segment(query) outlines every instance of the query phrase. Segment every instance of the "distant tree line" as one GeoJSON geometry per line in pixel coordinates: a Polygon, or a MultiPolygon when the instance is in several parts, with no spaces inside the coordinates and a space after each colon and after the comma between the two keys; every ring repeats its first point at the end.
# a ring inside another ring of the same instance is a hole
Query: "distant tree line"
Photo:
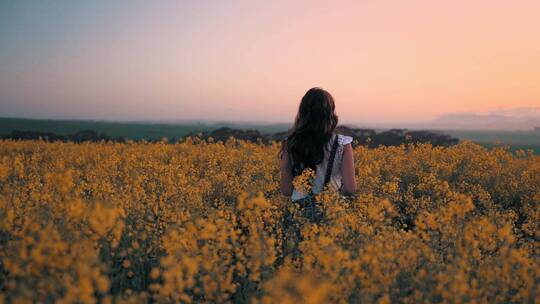
{"type": "MultiPolygon", "coordinates": [[[[373,148],[381,145],[386,146],[397,146],[407,143],[429,143],[435,146],[442,146],[447,147],[458,143],[459,140],[448,135],[429,131],[411,131],[404,129],[394,129],[378,132],[372,129],[351,128],[346,126],[339,126],[335,129],[337,133],[353,137],[353,145],[364,145],[373,148]]],[[[93,130],[84,130],[68,135],[60,135],[49,132],[12,130],[12,132],[1,137],[2,139],[21,140],[35,140],[73,142],[79,143],[84,142],[97,142],[101,141],[124,142],[129,140],[124,137],[119,137],[113,138],[104,133],[93,130]]],[[[257,130],[250,129],[246,130],[235,129],[227,127],[223,127],[214,130],[195,133],[190,133],[182,137],[178,140],[174,139],[166,140],[171,143],[185,140],[188,137],[197,137],[206,141],[212,140],[216,142],[221,141],[225,142],[231,137],[252,142],[259,142],[267,144],[273,141],[282,141],[286,136],[288,132],[281,132],[270,134],[262,134],[257,130]]],[[[147,139],[146,142],[154,142],[163,141],[163,139],[147,139]]]]}
{"type": "MultiPolygon", "coordinates": [[[[346,126],[339,126],[335,129],[337,133],[353,137],[353,145],[365,145],[372,148],[380,146],[397,146],[407,143],[430,143],[434,146],[442,146],[446,147],[457,144],[459,140],[449,135],[430,131],[411,131],[404,129],[394,129],[378,132],[372,129],[351,128],[346,126]]],[[[215,141],[225,141],[230,137],[253,142],[259,141],[263,143],[267,144],[273,141],[280,141],[284,139],[288,132],[282,132],[270,134],[262,134],[256,130],[242,130],[223,127],[215,130],[196,133],[191,133],[186,136],[197,137],[207,140],[211,138],[215,141]]]]}
{"type": "Polygon", "coordinates": [[[441,146],[446,147],[454,145],[458,143],[459,139],[453,137],[447,134],[437,132],[422,130],[393,129],[380,132],[370,129],[365,129],[351,128],[344,126],[337,127],[337,132],[341,134],[350,136],[357,141],[359,145],[366,145],[372,148],[377,147],[381,145],[386,146],[398,146],[405,143],[429,143],[435,146],[441,146]]]}
{"type": "Polygon", "coordinates": [[[127,140],[123,137],[117,138],[112,138],[107,135],[103,132],[98,132],[94,130],[82,130],[72,134],[66,135],[60,135],[50,132],[33,131],[29,131],[13,130],[12,132],[6,135],[2,136],[2,139],[21,140],[42,140],[52,142],[56,141],[71,142],[81,143],[82,142],[96,142],[104,140],[105,141],[125,142],[127,140]]]}

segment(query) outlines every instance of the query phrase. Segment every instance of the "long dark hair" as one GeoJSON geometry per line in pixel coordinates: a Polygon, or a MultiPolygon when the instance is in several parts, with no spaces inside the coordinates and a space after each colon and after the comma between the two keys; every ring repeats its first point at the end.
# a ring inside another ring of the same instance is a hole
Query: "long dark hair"
{"type": "Polygon", "coordinates": [[[308,90],[302,99],[295,120],[293,127],[290,129],[286,138],[282,143],[282,149],[286,149],[288,153],[293,176],[300,175],[304,169],[309,168],[316,170],[316,166],[322,162],[324,158],[324,149],[331,137],[338,122],[338,117],[335,113],[335,106],[333,96],[328,92],[319,87],[315,87],[308,90]]]}

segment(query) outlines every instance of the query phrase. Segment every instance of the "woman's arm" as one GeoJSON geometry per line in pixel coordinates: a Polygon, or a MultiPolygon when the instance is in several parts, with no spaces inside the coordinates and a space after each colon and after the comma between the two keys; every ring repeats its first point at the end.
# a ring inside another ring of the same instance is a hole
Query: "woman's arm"
{"type": "Polygon", "coordinates": [[[289,159],[287,151],[288,150],[283,147],[282,146],[281,155],[280,166],[281,176],[280,187],[282,194],[288,196],[292,195],[293,189],[294,189],[293,182],[292,184],[293,179],[291,171],[292,171],[288,160],[289,159]]]}
{"type": "Polygon", "coordinates": [[[343,184],[342,187],[342,191],[344,194],[348,194],[356,192],[357,188],[355,176],[355,170],[354,165],[353,152],[351,144],[344,145],[344,149],[341,167],[342,179],[343,184]]]}

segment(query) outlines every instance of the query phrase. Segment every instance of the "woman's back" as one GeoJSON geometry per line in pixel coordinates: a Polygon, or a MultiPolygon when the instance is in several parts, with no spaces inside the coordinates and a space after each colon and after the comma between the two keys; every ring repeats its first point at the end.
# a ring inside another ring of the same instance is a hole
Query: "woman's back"
{"type": "MultiPolygon", "coordinates": [[[[337,148],[328,184],[328,186],[335,190],[341,189],[342,185],[342,177],[343,179],[341,168],[343,160],[343,155],[345,146],[351,143],[353,138],[352,137],[334,133],[325,147],[324,157],[322,162],[316,166],[316,175],[312,184],[312,190],[314,194],[319,193],[323,188],[329,161],[331,148],[337,136],[337,148]]],[[[298,200],[307,196],[307,194],[294,188],[291,198],[293,201],[298,200]]]]}
{"type": "Polygon", "coordinates": [[[351,145],[352,137],[336,134],[335,129],[338,122],[338,117],[335,112],[335,106],[333,98],[330,93],[320,88],[315,87],[307,91],[300,103],[293,127],[288,132],[287,139],[282,142],[282,147],[280,151],[281,165],[281,178],[280,187],[283,195],[291,195],[292,200],[297,200],[309,195],[294,188],[293,181],[295,177],[301,174],[308,168],[315,170],[316,175],[312,183],[312,193],[317,194],[324,188],[327,169],[333,145],[337,142],[331,173],[329,171],[328,186],[344,193],[352,193],[356,191],[356,183],[354,173],[353,151],[351,145]]]}

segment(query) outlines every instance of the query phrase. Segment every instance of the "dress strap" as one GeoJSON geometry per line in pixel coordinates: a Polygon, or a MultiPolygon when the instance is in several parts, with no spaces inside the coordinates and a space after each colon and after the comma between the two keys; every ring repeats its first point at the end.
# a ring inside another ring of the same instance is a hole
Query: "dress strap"
{"type": "Polygon", "coordinates": [[[334,142],[330,153],[326,171],[325,179],[324,181],[323,188],[330,180],[333,168],[334,161],[337,149],[339,144],[338,141],[339,136],[336,133],[334,142]]]}

